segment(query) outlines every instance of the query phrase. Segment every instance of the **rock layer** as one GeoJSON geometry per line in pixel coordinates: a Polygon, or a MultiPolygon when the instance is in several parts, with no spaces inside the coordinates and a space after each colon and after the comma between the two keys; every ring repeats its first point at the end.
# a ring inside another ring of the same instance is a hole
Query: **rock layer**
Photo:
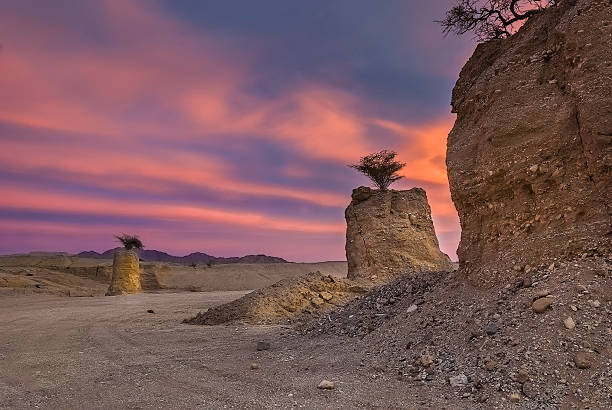
{"type": "Polygon", "coordinates": [[[359,187],[353,191],[352,201],[345,211],[347,225],[346,242],[346,253],[348,264],[348,279],[372,279],[376,281],[387,280],[395,276],[408,272],[437,271],[450,270],[451,266],[449,257],[440,251],[431,216],[431,212],[425,191],[419,188],[403,191],[390,190],[386,191],[375,190],[365,187],[359,187]]]}
{"type": "Polygon", "coordinates": [[[121,249],[117,249],[114,256],[113,265],[113,272],[110,286],[106,295],[115,295],[137,293],[141,291],[141,278],[138,254],[133,250],[121,249]]]}
{"type": "Polygon", "coordinates": [[[612,236],[612,2],[599,0],[566,1],[533,17],[512,38],[480,44],[462,70],[453,92],[452,106],[457,115],[456,123],[448,138],[447,163],[452,197],[460,217],[462,232],[458,253],[461,271],[477,282],[495,284],[507,282],[537,266],[546,266],[556,260],[593,255],[610,255],[612,236]]]}

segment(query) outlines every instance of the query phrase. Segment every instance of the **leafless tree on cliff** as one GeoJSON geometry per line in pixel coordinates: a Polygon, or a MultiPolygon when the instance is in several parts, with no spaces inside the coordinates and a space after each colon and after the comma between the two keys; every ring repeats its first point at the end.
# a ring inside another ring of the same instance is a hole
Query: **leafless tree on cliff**
{"type": "Polygon", "coordinates": [[[141,249],[143,248],[143,244],[138,236],[124,234],[120,235],[115,235],[115,238],[120,242],[121,242],[125,249],[129,250],[134,249],[141,249]]]}
{"type": "Polygon", "coordinates": [[[519,27],[522,22],[545,8],[558,5],[559,0],[457,0],[456,5],[446,12],[445,19],[436,22],[442,25],[444,34],[452,33],[462,35],[468,32],[473,32],[479,41],[510,37],[519,27]]]}
{"type": "Polygon", "coordinates": [[[395,160],[397,153],[393,151],[382,150],[376,153],[370,154],[361,158],[358,164],[349,165],[350,167],[359,171],[371,179],[378,188],[383,191],[388,189],[390,184],[404,177],[396,173],[407,164],[395,160]]]}

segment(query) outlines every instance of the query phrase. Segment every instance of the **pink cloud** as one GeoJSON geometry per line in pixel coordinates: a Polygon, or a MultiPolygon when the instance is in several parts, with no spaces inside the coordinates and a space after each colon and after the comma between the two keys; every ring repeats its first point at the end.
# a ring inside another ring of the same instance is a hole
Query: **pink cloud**
{"type": "Polygon", "coordinates": [[[0,207],[24,211],[41,211],[87,215],[119,216],[123,217],[146,218],[170,221],[215,222],[257,229],[280,231],[289,231],[309,233],[335,233],[344,232],[344,223],[328,223],[279,217],[255,212],[240,212],[201,206],[188,203],[174,203],[131,200],[113,200],[101,197],[38,191],[34,192],[16,187],[10,187],[9,194],[0,198],[0,207]]]}
{"type": "MultiPolygon", "coordinates": [[[[369,132],[371,126],[381,127],[402,141],[396,149],[408,164],[402,175],[426,183],[437,229],[449,234],[457,231],[456,216],[448,193],[446,171],[439,159],[444,157],[446,135],[452,124],[452,117],[422,124],[402,123],[368,115],[359,97],[324,84],[306,83],[273,98],[264,98],[248,91],[255,81],[248,58],[229,55],[214,37],[196,33],[160,12],[150,3],[127,0],[98,2],[91,5],[99,15],[113,46],[102,46],[92,49],[68,26],[27,20],[28,16],[14,15],[8,11],[0,16],[0,34],[13,33],[0,55],[0,120],[29,126],[74,133],[68,142],[50,140],[43,142],[0,140],[0,167],[16,172],[58,172],[88,186],[130,190],[165,195],[178,183],[235,195],[282,198],[341,209],[350,201],[347,196],[323,190],[294,188],[270,183],[245,181],[231,173],[231,165],[212,155],[200,155],[178,148],[151,148],[156,141],[199,142],[203,141],[237,145],[256,136],[281,145],[290,146],[306,158],[345,164],[381,147],[369,132]]],[[[329,235],[338,235],[344,231],[344,220],[328,223],[296,218],[282,218],[246,210],[239,212],[199,206],[189,203],[158,201],[119,202],[105,198],[53,192],[37,192],[12,187],[0,200],[0,205],[16,209],[116,216],[140,216],[185,222],[212,221],[251,229],[329,235]]],[[[285,167],[285,176],[308,177],[308,171],[297,167],[285,167]]]]}

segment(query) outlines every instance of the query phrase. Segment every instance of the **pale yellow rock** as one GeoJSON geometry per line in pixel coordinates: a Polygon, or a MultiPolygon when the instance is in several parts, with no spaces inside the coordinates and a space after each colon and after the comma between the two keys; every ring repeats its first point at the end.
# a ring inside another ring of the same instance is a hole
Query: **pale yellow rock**
{"type": "Polygon", "coordinates": [[[425,354],[421,356],[419,360],[420,364],[424,367],[429,367],[432,363],[433,365],[433,358],[432,356],[428,354],[425,354]]]}
{"type": "Polygon", "coordinates": [[[328,301],[332,299],[333,297],[334,296],[330,293],[325,291],[323,293],[322,291],[319,295],[324,301],[328,301]]]}
{"type": "Polygon", "coordinates": [[[115,253],[113,263],[113,272],[110,286],[107,292],[107,295],[115,295],[137,293],[141,291],[139,257],[135,250],[119,249],[115,253]]]}
{"type": "Polygon", "coordinates": [[[525,369],[519,369],[517,376],[517,381],[522,384],[529,380],[529,375],[527,370],[525,369]]]}
{"type": "Polygon", "coordinates": [[[552,304],[553,300],[551,297],[546,297],[535,300],[532,305],[533,310],[537,313],[542,313],[546,311],[552,304]]]}
{"type": "Polygon", "coordinates": [[[317,387],[320,389],[327,390],[331,390],[336,388],[336,382],[327,380],[322,380],[318,385],[317,387]]]}
{"type": "Polygon", "coordinates": [[[509,400],[514,403],[516,403],[520,402],[520,395],[517,393],[513,393],[509,395],[509,400]]]}
{"type": "Polygon", "coordinates": [[[575,327],[575,323],[572,317],[568,317],[564,320],[564,324],[567,329],[574,329],[575,327]]]}

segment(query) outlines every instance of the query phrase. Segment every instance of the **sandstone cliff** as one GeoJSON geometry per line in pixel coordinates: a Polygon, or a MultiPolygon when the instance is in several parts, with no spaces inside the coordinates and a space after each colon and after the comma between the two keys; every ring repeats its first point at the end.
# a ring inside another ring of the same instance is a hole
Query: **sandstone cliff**
{"type": "Polygon", "coordinates": [[[477,282],[507,281],[537,266],[546,266],[555,260],[594,255],[610,255],[612,236],[612,3],[608,0],[566,1],[530,19],[517,34],[506,40],[496,40],[480,45],[464,67],[453,91],[452,106],[457,115],[456,123],[448,138],[447,164],[452,197],[461,219],[462,235],[458,252],[461,270],[477,282]]]}
{"type": "Polygon", "coordinates": [[[366,187],[359,187],[353,191],[351,203],[345,211],[347,225],[346,244],[346,253],[348,264],[348,279],[365,279],[385,280],[406,272],[439,271],[451,269],[450,258],[439,250],[439,246],[435,233],[430,210],[425,191],[419,188],[403,191],[390,190],[386,191],[373,190],[366,187]]]}

